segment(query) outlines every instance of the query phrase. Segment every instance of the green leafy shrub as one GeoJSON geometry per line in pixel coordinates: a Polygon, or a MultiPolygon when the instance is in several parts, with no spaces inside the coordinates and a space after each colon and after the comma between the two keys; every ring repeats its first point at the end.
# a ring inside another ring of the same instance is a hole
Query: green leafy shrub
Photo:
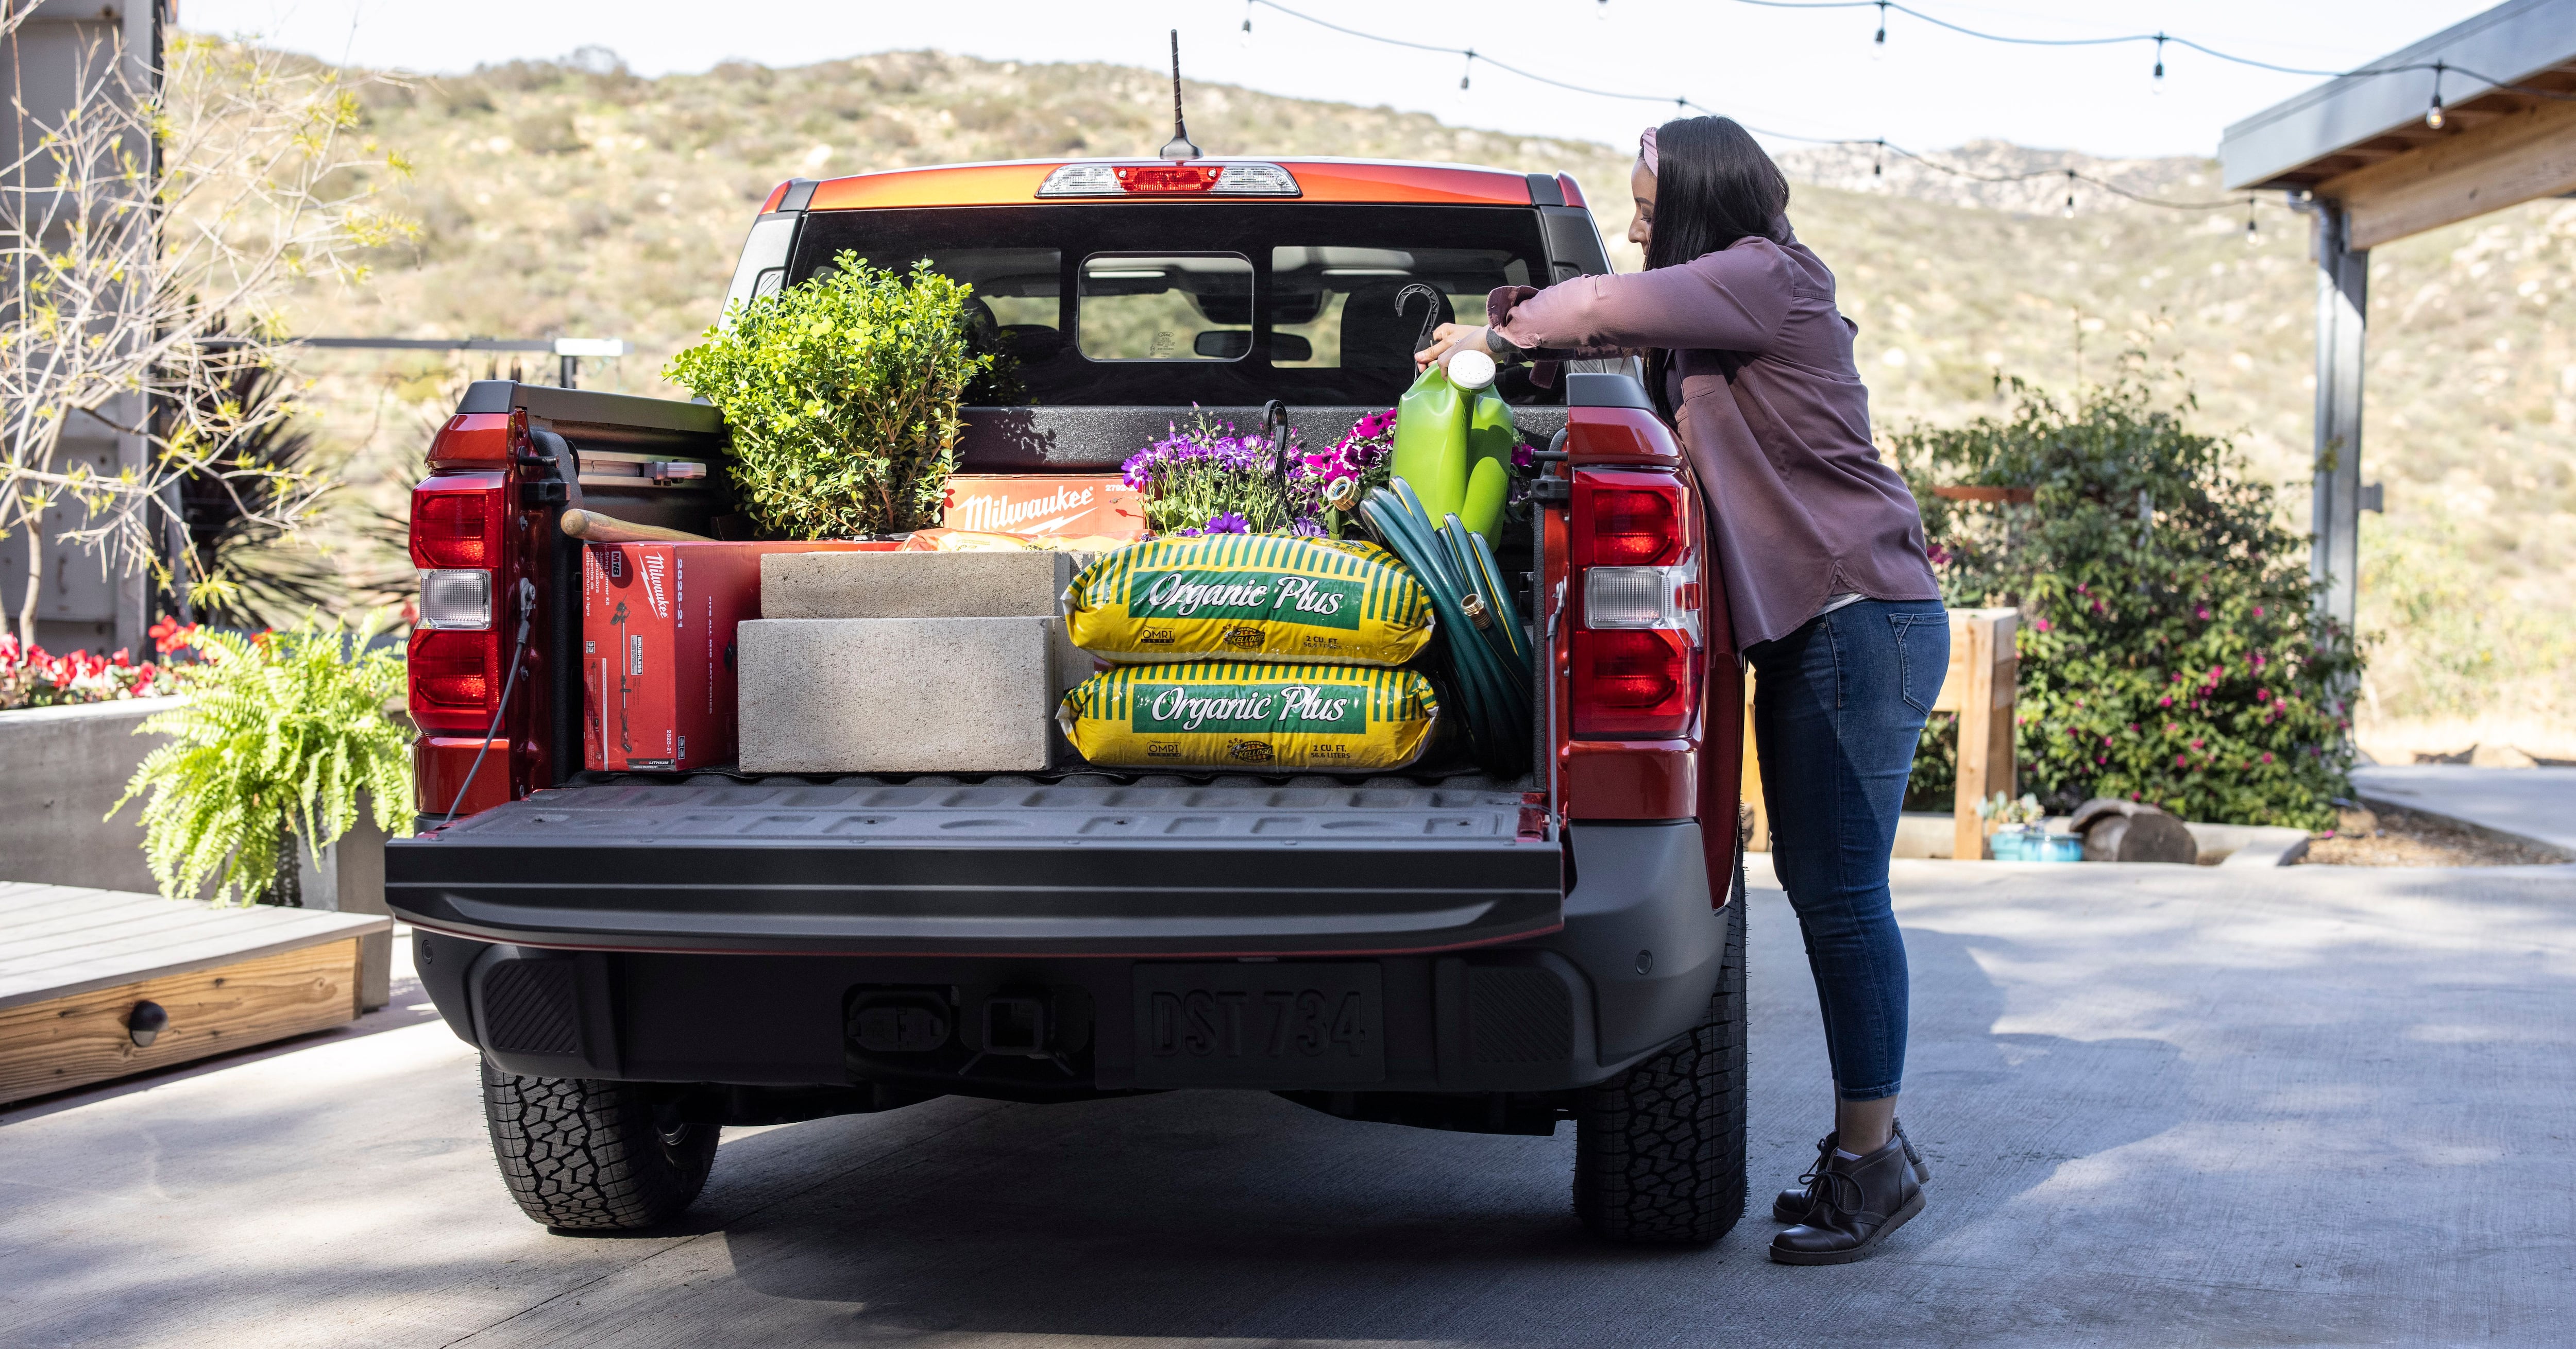
{"type": "Polygon", "coordinates": [[[309,618],[296,628],[250,636],[198,629],[188,639],[201,659],[177,668],[186,703],[145,720],[136,733],[169,736],[137,769],[111,816],[140,794],[151,793],[142,810],[147,859],[165,894],[188,898],[214,879],[216,903],[245,902],[293,889],[295,838],[316,856],[356,824],[360,792],[369,795],[375,822],[389,833],[402,832],[414,811],[408,726],[389,710],[405,693],[405,663],[392,651],[366,649],[378,626],[309,618]]]}
{"type": "Polygon", "coordinates": [[[991,367],[992,356],[976,354],[967,316],[971,288],[917,263],[907,275],[876,267],[844,250],[833,267],[802,284],[728,309],[725,319],[673,358],[664,375],[717,406],[732,430],[733,476],[745,512],[764,533],[809,539],[904,531],[937,525],[961,424],[957,408],[968,383],[991,367]]]}
{"type": "MultiPolygon", "coordinates": [[[[2065,406],[2015,379],[2013,413],[1954,428],[1912,427],[1894,437],[1898,460],[1918,498],[1947,603],[2019,608],[2018,754],[2021,777],[2059,811],[2095,795],[2148,801],[2189,819],[2318,827],[2334,822],[2330,798],[2348,791],[2348,690],[2360,667],[2351,636],[2315,619],[2305,540],[2281,524],[2271,486],[2244,478],[2241,459],[2225,439],[2187,431],[2181,418],[2192,406],[2166,407],[2133,375],[2065,406]],[[1935,483],[2032,489],[2029,503],[1951,501],[1933,495],[1935,483]]],[[[1919,800],[1947,792],[1956,759],[1945,728],[1928,736],[1909,794],[1919,800]]]]}

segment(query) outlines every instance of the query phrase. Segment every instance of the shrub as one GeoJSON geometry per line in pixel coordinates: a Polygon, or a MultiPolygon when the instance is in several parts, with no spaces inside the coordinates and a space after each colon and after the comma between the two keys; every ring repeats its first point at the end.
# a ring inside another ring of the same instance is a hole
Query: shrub
{"type": "Polygon", "coordinates": [[[974,354],[966,313],[971,289],[918,263],[907,275],[875,267],[845,250],[830,269],[800,285],[732,308],[698,343],[675,356],[664,374],[717,406],[732,429],[732,476],[746,514],[766,533],[809,539],[904,531],[936,525],[960,430],[959,401],[968,383],[991,366],[991,357],[974,354]]]}
{"type": "MultiPolygon", "coordinates": [[[[1893,437],[1898,460],[1921,505],[1945,600],[1955,606],[2011,605],[2021,610],[2018,755],[2023,780],[2060,811],[2094,795],[2147,801],[2190,819],[2319,827],[2333,823],[2332,797],[2349,791],[2348,691],[2360,667],[2350,634],[2315,619],[2305,540],[2281,524],[2272,487],[2243,478],[2243,462],[2225,439],[2189,432],[2181,420],[2192,406],[2159,407],[2151,389],[2133,375],[2066,406],[2014,379],[2014,412],[1951,429],[1916,426],[1893,437]],[[2029,503],[1949,501],[1933,495],[1934,483],[2032,489],[2029,503]]],[[[1946,788],[1956,751],[1930,734],[1911,789],[1918,798],[1946,788]]]]}
{"type": "Polygon", "coordinates": [[[200,662],[177,668],[186,703],[145,720],[136,732],[171,737],[145,757],[110,816],[148,791],[142,812],[147,859],[165,895],[194,896],[213,878],[219,904],[294,893],[294,840],[301,838],[314,856],[356,824],[359,792],[371,796],[373,817],[389,834],[403,831],[414,809],[408,727],[388,708],[405,693],[405,664],[396,652],[366,649],[375,627],[309,618],[297,628],[248,636],[218,631],[182,630],[200,662]]]}

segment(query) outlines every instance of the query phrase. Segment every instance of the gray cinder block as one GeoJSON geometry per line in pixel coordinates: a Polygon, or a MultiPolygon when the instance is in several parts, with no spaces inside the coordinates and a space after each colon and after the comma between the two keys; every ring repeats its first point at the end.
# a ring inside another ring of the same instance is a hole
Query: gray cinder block
{"type": "Polygon", "coordinates": [[[1010,552],[893,552],[777,553],[761,558],[761,616],[765,619],[942,618],[1055,616],[1072,575],[1071,557],[1061,552],[1018,551],[1010,552]]]}
{"type": "Polygon", "coordinates": [[[1053,718],[1060,696],[1091,671],[1091,660],[1069,644],[1059,618],[1013,617],[752,620],[737,629],[740,766],[746,772],[813,773],[1020,772],[1045,770],[1059,737],[1053,718]]]}

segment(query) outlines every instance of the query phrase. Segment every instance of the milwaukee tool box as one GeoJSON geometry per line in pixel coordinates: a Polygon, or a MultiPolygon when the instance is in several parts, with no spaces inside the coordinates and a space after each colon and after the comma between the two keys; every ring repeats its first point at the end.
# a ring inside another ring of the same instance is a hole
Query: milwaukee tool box
{"type": "Polygon", "coordinates": [[[640,542],[592,544],[583,553],[582,637],[585,695],[585,766],[594,771],[681,772],[734,761],[737,749],[735,632],[740,621],[759,617],[760,557],[775,552],[889,550],[891,542],[640,542]]]}

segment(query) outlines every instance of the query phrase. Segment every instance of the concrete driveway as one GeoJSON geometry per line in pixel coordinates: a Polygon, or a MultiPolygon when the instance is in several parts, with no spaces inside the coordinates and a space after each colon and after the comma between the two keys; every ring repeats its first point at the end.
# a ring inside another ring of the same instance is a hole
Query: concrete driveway
{"type": "MultiPolygon", "coordinates": [[[[553,1237],[518,1216],[492,1173],[468,1052],[435,1022],[333,1038],[155,1085],[0,1118],[0,1344],[195,1346],[1437,1344],[2285,1344],[2567,1342],[2576,1324],[2576,867],[2439,871],[1968,866],[1917,861],[1897,873],[1915,972],[1914,1048],[1905,1116],[1935,1165],[1930,1208],[1870,1263],[1837,1270],[1771,1266],[1760,1213],[1708,1251],[1630,1251],[1588,1241],[1567,1209],[1572,1140],[1450,1136],[1338,1121],[1265,1096],[1198,1093],[1050,1108],[947,1100],[891,1114],[728,1133],[708,1193],[680,1231],[614,1239],[553,1237]]],[[[1754,894],[1754,1183],[1793,1178],[1823,1126],[1826,1088],[1811,992],[1784,898],[1754,894]]]]}

